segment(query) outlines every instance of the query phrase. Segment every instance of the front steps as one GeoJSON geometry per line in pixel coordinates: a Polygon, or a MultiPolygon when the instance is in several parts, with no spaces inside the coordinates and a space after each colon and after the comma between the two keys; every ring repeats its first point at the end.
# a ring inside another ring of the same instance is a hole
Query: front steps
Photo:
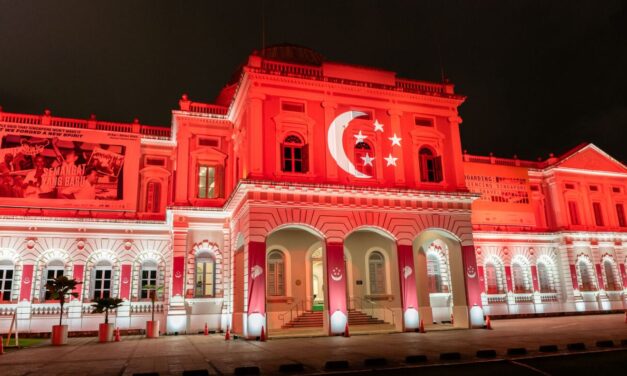
{"type": "MultiPolygon", "coordinates": [[[[299,328],[314,328],[323,326],[323,311],[307,311],[288,323],[282,326],[282,329],[299,328]]],[[[352,309],[348,311],[348,320],[349,326],[358,325],[370,325],[389,324],[382,320],[375,318],[360,311],[352,309]]]]}

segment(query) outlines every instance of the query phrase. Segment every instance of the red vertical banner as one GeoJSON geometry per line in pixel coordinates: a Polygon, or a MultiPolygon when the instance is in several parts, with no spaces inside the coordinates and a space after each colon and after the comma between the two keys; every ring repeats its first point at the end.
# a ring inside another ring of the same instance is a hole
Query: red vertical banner
{"type": "MultiPolygon", "coordinates": [[[[82,301],[83,298],[82,293],[83,292],[85,287],[82,284],[84,276],[84,265],[80,264],[75,264],[73,268],[73,279],[77,281],[77,282],[81,282],[81,284],[77,285],[73,291],[73,292],[78,294],[77,298],[76,299],[80,301],[82,301]]],[[[74,298],[69,298],[73,301],[74,298]]]]}
{"type": "Polygon", "coordinates": [[[343,243],[326,243],[327,272],[327,284],[329,301],[328,304],[330,323],[330,330],[331,334],[336,334],[343,333],[347,324],[347,306],[346,302],[347,296],[346,286],[347,282],[347,278],[344,257],[344,248],[343,243]]]}
{"type": "Polygon", "coordinates": [[[533,286],[533,290],[535,291],[539,291],[539,284],[537,271],[537,267],[536,265],[532,265],[531,268],[532,280],[533,286]]]}
{"type": "Polygon", "coordinates": [[[579,289],[577,277],[576,266],[572,264],[571,263],[570,268],[571,280],[573,288],[573,289],[577,290],[579,289]]]}
{"type": "Polygon", "coordinates": [[[397,249],[399,269],[400,284],[403,313],[403,324],[405,329],[414,329],[418,328],[418,304],[416,286],[416,278],[414,266],[413,249],[412,245],[397,245],[397,249]]]}
{"type": "Polygon", "coordinates": [[[477,267],[477,272],[481,291],[484,291],[485,281],[484,269],[483,266],[479,265],[477,267]]]}
{"type": "Polygon", "coordinates": [[[177,256],[173,257],[173,261],[172,296],[184,296],[183,292],[184,286],[184,278],[185,274],[184,267],[184,256],[177,256]]]}
{"type": "Polygon", "coordinates": [[[595,264],[595,266],[597,277],[598,285],[598,289],[604,289],[605,287],[603,280],[602,269],[600,264],[595,264]]]}
{"type": "Polygon", "coordinates": [[[131,282],[131,264],[123,264],[121,267],[120,293],[119,297],[122,299],[129,300],[130,298],[131,282]]]}
{"type": "Polygon", "coordinates": [[[19,301],[31,301],[31,295],[33,283],[32,284],[34,265],[23,265],[19,301]]]}
{"type": "Polygon", "coordinates": [[[625,264],[620,264],[619,266],[622,277],[623,285],[623,287],[627,287],[627,274],[625,266],[625,264]]]}
{"type": "Polygon", "coordinates": [[[249,337],[256,337],[261,335],[262,328],[266,329],[264,334],[268,334],[265,317],[266,309],[266,247],[265,242],[248,242],[248,308],[247,313],[248,317],[247,321],[248,325],[247,329],[249,337]]]}
{"type": "Polygon", "coordinates": [[[505,266],[505,273],[506,277],[507,291],[509,292],[513,291],[512,283],[512,279],[511,266],[505,266]]]}
{"type": "Polygon", "coordinates": [[[483,284],[480,283],[478,275],[475,251],[475,247],[471,245],[469,246],[462,246],[462,260],[463,264],[466,289],[467,303],[469,307],[477,306],[481,307],[481,294],[483,290],[483,284]]]}

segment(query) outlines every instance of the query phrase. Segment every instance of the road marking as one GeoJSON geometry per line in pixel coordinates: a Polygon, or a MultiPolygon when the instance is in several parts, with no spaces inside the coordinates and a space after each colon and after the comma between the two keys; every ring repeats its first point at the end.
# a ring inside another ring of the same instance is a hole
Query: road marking
{"type": "Polygon", "coordinates": [[[521,363],[513,360],[509,360],[509,362],[517,366],[520,366],[526,368],[542,375],[549,376],[551,376],[551,374],[543,371],[539,369],[524,363],[521,363]]]}

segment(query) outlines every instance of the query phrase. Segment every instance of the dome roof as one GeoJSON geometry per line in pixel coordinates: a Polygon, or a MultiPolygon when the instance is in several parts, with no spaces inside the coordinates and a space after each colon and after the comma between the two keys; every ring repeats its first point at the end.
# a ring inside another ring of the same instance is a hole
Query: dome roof
{"type": "Polygon", "coordinates": [[[320,66],[325,59],[323,55],[309,48],[301,46],[289,44],[280,44],[271,46],[255,52],[254,54],[267,59],[309,65],[313,65],[320,66]]]}

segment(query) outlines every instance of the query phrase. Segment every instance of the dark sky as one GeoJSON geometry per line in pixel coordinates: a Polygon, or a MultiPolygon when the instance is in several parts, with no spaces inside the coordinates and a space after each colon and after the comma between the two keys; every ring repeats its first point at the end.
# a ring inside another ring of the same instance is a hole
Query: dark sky
{"type": "Polygon", "coordinates": [[[546,157],[549,152],[561,153],[583,141],[591,141],[621,161],[627,161],[627,5],[620,1],[486,1],[371,1],[277,1],[265,0],[209,2],[179,1],[60,1],[0,0],[0,105],[8,112],[40,113],[47,107],[57,116],[86,118],[93,112],[102,120],[129,122],[137,116],[143,124],[169,125],[171,109],[176,107],[181,94],[185,92],[196,101],[211,101],[250,52],[262,46],[262,7],[265,14],[265,45],[287,42],[311,47],[332,60],[384,68],[409,78],[440,81],[442,66],[446,75],[468,99],[460,110],[463,147],[477,155],[493,151],[497,156],[546,157]]]}

